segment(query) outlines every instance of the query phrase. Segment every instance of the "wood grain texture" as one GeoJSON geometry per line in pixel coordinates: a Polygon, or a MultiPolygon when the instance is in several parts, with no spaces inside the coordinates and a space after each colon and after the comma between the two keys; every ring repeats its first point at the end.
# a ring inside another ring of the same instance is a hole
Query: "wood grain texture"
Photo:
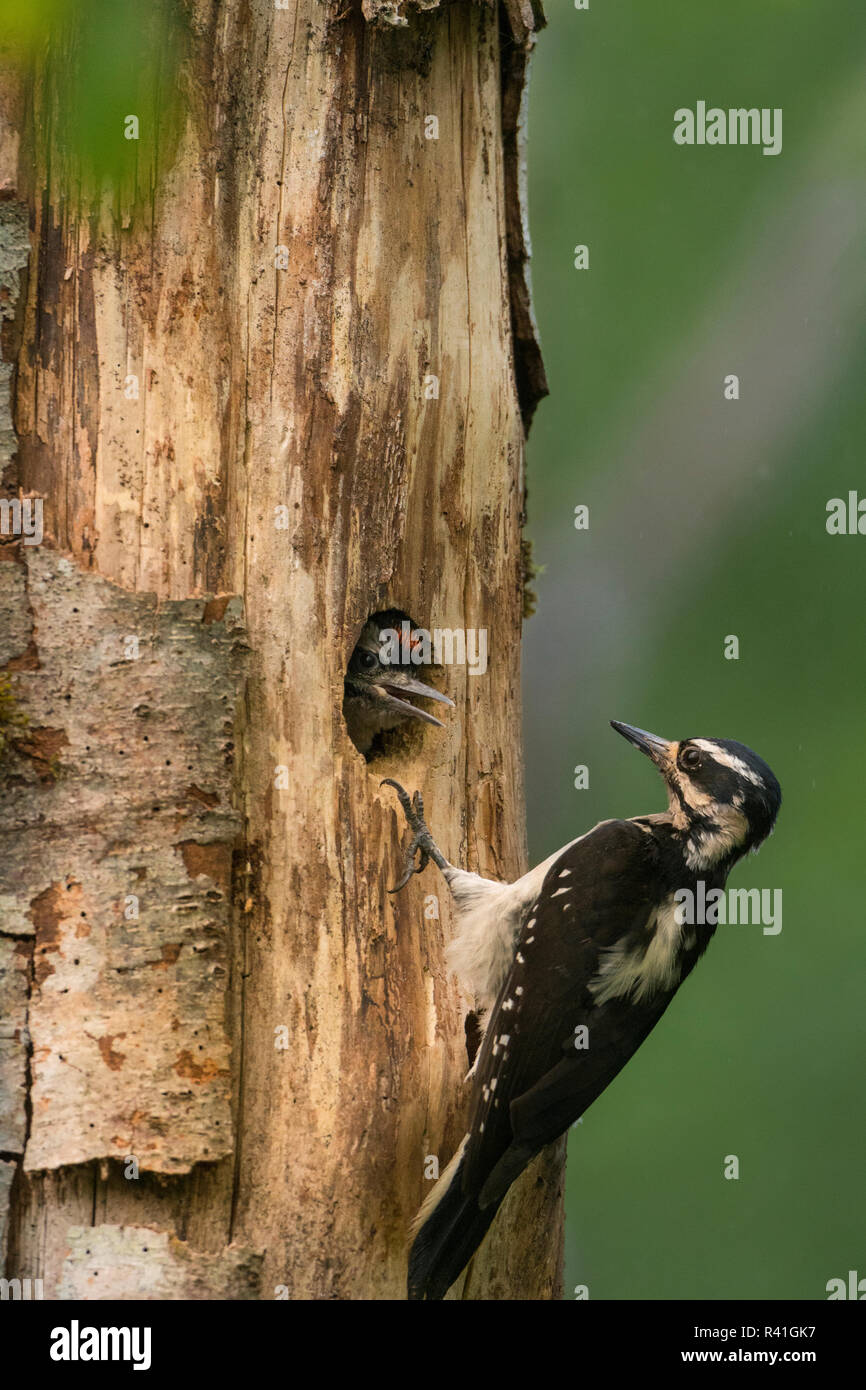
{"type": "MultiPolygon", "coordinates": [[[[537,349],[528,322],[518,178],[509,171],[533,13],[525,4],[519,40],[505,11],[488,2],[406,7],[407,24],[368,23],[358,5],[197,0],[182,84],[189,114],[178,152],[160,181],[93,209],[76,206],[59,172],[37,166],[18,176],[32,208],[31,262],[17,358],[18,485],[45,497],[49,551],[26,568],[60,574],[62,602],[80,585],[83,626],[129,624],[143,604],[154,623],[201,625],[208,594],[238,595],[249,649],[237,718],[233,795],[239,829],[223,975],[191,985],[195,1019],[226,1021],[232,1058],[207,1043],[216,1071],[207,1082],[230,1089],[235,1134],[225,1157],[212,1132],[165,1104],[166,1134],[146,1155],[139,1183],[124,1182],[113,1150],[63,1129],[56,1144],[35,1141],[13,1192],[11,1264],[58,1289],[71,1226],[158,1227],[213,1255],[232,1244],[263,1253],[262,1296],[285,1285],[293,1298],[403,1298],[407,1226],[426,1190],[425,1159],[448,1160],[466,1122],[464,1000],[443,962],[453,925],[446,892],[432,870],[394,899],[403,827],[384,775],[424,790],[429,822],[450,859],[502,878],[526,868],[520,730],[524,422],[539,368],[519,368],[537,349]],[[396,606],[426,627],[487,629],[490,656],[485,676],[450,666],[442,686],[457,704],[444,730],[417,731],[368,765],[348,740],[341,714],[343,671],[366,616],[396,606]],[[123,394],[128,375],[138,376],[138,400],[123,394]],[[427,894],[438,895],[439,917],[424,914],[427,894]],[[426,117],[438,117],[438,139],[425,138],[426,117]]],[[[169,915],[182,885],[198,905],[216,879],[194,850],[185,863],[177,842],[230,844],[233,821],[211,757],[225,731],[181,656],[200,647],[166,646],[162,685],[144,695],[162,764],[192,737],[209,774],[195,783],[219,808],[190,799],[170,840],[135,816],[132,788],[154,772],[139,750],[121,777],[113,761],[124,727],[104,659],[91,658],[92,700],[108,702],[104,755],[115,799],[110,880],[97,854],[87,875],[88,912],[105,913],[143,867],[159,908],[130,978],[146,980],[146,1009],[157,977],[174,981],[188,942],[169,915]],[[158,952],[182,947],[160,972],[158,952]]],[[[562,1154],[558,1145],[519,1182],[472,1267],[465,1297],[556,1297],[561,1274],[562,1154]]],[[[59,650],[60,613],[46,598],[32,642],[50,641],[50,659],[16,679],[43,727],[64,730],[77,759],[80,733],[53,706],[86,658],[59,650]]],[[[109,1132],[107,1100],[133,1033],[119,987],[89,1040],[79,1041],[102,1141],[109,1132]]],[[[72,881],[86,888],[80,863],[46,863],[44,913],[59,924],[65,970],[72,881]]],[[[134,1057],[147,1098],[165,1072],[168,1014],[160,1004],[151,1058],[134,1057]]],[[[87,802],[102,771],[86,764],[67,830],[87,854],[87,802]]],[[[43,1026],[55,1047],[72,1023],[59,1004],[43,1026]]],[[[64,795],[63,780],[19,791],[26,804],[64,795]]],[[[36,83],[35,111],[53,98],[36,83]]],[[[127,1257],[149,1279],[144,1253],[127,1257]]],[[[79,1103],[72,1084],[67,1123],[79,1103]]]]}

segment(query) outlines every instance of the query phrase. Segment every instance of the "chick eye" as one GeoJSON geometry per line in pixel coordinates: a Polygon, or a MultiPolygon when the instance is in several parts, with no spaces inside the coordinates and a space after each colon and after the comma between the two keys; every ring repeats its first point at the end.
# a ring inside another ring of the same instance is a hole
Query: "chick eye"
{"type": "Polygon", "coordinates": [[[687,749],[682,753],[680,761],[683,766],[690,769],[695,769],[701,764],[701,754],[699,750],[693,747],[687,749]]]}
{"type": "Polygon", "coordinates": [[[376,663],[376,658],[374,654],[368,651],[360,651],[358,658],[359,664],[366,669],[372,668],[376,663]]]}

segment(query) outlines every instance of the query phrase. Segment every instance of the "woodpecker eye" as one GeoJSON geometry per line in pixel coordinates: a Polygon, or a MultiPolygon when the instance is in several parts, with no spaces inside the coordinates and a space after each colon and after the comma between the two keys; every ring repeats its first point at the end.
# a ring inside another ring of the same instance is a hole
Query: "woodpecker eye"
{"type": "Polygon", "coordinates": [[[701,762],[701,753],[697,748],[691,747],[684,750],[680,758],[681,765],[689,769],[693,770],[700,766],[701,762]]]}
{"type": "Polygon", "coordinates": [[[358,658],[359,665],[366,669],[370,669],[376,665],[376,658],[374,654],[368,651],[364,650],[359,653],[358,658]]]}

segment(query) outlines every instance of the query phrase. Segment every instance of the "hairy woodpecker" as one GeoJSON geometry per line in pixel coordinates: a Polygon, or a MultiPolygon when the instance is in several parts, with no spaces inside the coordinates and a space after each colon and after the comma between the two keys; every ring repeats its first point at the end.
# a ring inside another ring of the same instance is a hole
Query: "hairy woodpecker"
{"type": "Polygon", "coordinates": [[[416,1218],[409,1262],[409,1299],[441,1299],[475,1253],[508,1190],[533,1157],[575,1122],[616,1076],[651,1031],[709,943],[715,928],[711,923],[682,924],[675,893],[722,888],[733,865],[770,835],[781,801],[780,786],[770,768],[749,748],[730,740],[691,738],[672,742],[613,720],[612,727],[653,760],[667,785],[668,811],[601,823],[512,884],[497,883],[451,865],[438,850],[425,823],[420,793],[412,799],[392,780],[413,835],[400,888],[431,859],[440,867],[454,898],[458,931],[449,951],[449,963],[488,1012],[483,1040],[470,1075],[473,1081],[467,1134],[416,1218]]]}
{"type": "Polygon", "coordinates": [[[352,654],[344,681],[343,712],[349,734],[358,750],[368,755],[376,735],[413,719],[442,727],[442,721],[410,702],[408,695],[436,701],[453,707],[454,702],[446,695],[416,679],[412,673],[413,667],[389,663],[383,656],[382,634],[388,631],[400,632],[404,615],[396,610],[390,610],[368,620],[352,654]]]}

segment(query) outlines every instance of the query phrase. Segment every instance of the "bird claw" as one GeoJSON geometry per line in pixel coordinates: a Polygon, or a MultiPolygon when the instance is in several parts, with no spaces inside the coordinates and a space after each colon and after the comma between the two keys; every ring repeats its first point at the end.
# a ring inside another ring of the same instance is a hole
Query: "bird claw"
{"type": "Polygon", "coordinates": [[[401,891],[410,880],[413,875],[422,873],[429,862],[429,855],[418,842],[414,837],[406,852],[406,868],[402,877],[396,886],[387,890],[389,894],[395,894],[401,891]],[[420,857],[417,865],[415,861],[415,854],[420,850],[420,857]]]}
{"type": "Polygon", "coordinates": [[[416,791],[411,799],[403,787],[392,779],[383,779],[379,786],[388,785],[395,789],[409,827],[413,832],[413,838],[406,852],[406,867],[402,877],[396,886],[387,890],[391,894],[395,894],[402,890],[414,875],[422,873],[430,861],[433,842],[431,833],[424,820],[423,798],[420,791],[416,791]],[[417,853],[419,856],[418,863],[414,862],[417,853]]]}

